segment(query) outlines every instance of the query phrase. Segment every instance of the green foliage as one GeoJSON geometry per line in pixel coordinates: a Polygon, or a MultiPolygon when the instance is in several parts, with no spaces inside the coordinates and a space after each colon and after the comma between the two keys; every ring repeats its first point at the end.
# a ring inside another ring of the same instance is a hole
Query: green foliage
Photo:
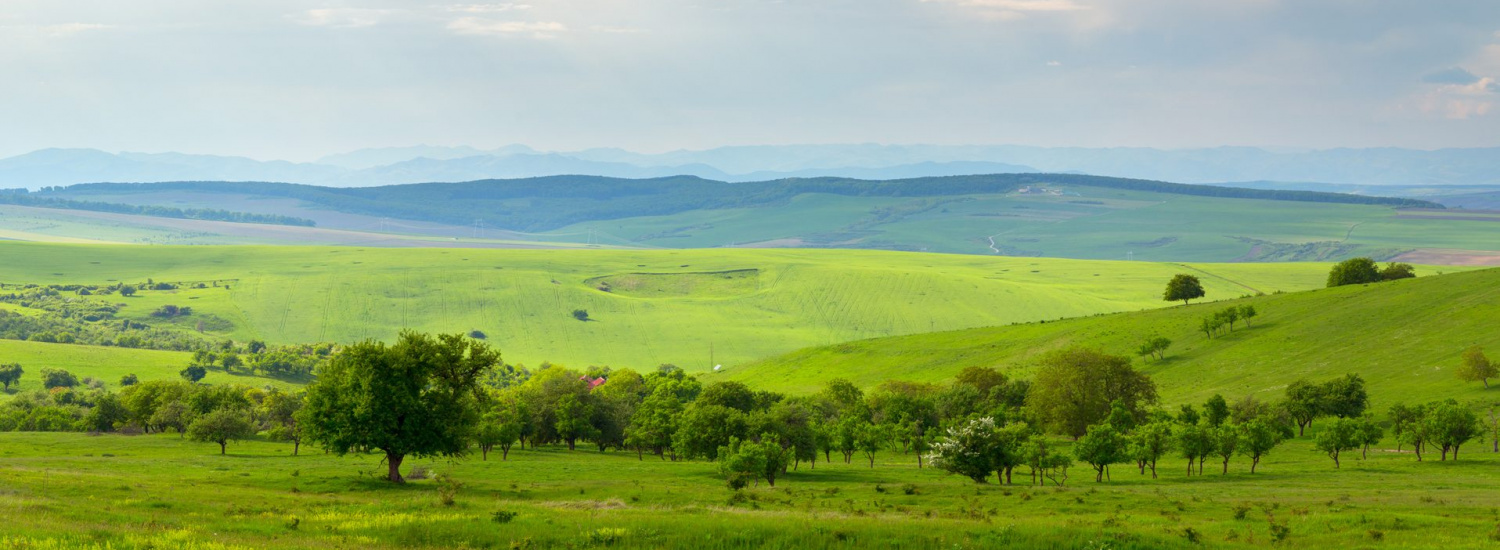
{"type": "Polygon", "coordinates": [[[0,382],[6,391],[10,390],[10,386],[18,382],[25,371],[19,363],[9,363],[7,364],[0,364],[0,382]]]}
{"type": "Polygon", "coordinates": [[[43,387],[47,389],[62,388],[72,388],[79,385],[79,380],[75,375],[65,370],[52,368],[44,368],[40,371],[43,387]]]}
{"type": "Polygon", "coordinates": [[[221,455],[225,454],[227,443],[231,441],[244,439],[254,435],[255,429],[251,422],[247,411],[237,408],[220,408],[199,417],[188,426],[186,431],[188,438],[194,441],[218,443],[221,448],[221,455]]]}
{"type": "Polygon", "coordinates": [[[1335,462],[1336,468],[1340,466],[1340,456],[1343,452],[1359,448],[1361,443],[1358,419],[1338,418],[1325,425],[1317,434],[1314,440],[1314,445],[1316,449],[1325,453],[1335,462]]]}
{"type": "Polygon", "coordinates": [[[1043,357],[1026,402],[1046,428],[1052,432],[1076,437],[1084,435],[1088,426],[1105,420],[1110,412],[1112,402],[1117,401],[1137,419],[1144,418],[1145,407],[1158,402],[1156,387],[1149,376],[1131,367],[1129,358],[1110,355],[1086,348],[1068,348],[1043,357]]]}
{"type": "Polygon", "coordinates": [[[586,322],[591,320],[588,311],[583,309],[574,309],[571,314],[573,318],[577,320],[586,322]]]}
{"type": "Polygon", "coordinates": [[[1490,360],[1484,353],[1480,346],[1475,345],[1469,347],[1462,353],[1460,367],[1455,371],[1459,379],[1468,382],[1481,381],[1486,389],[1488,387],[1488,378],[1500,376],[1500,366],[1490,360]]]}
{"type": "Polygon", "coordinates": [[[1411,264],[1405,263],[1390,262],[1380,272],[1381,281],[1389,281],[1416,277],[1415,268],[1411,264]]]}
{"type": "Polygon", "coordinates": [[[1195,275],[1177,274],[1169,281],[1163,296],[1164,301],[1183,301],[1185,305],[1192,299],[1205,297],[1205,290],[1200,280],[1195,275]]]}
{"type": "Polygon", "coordinates": [[[181,378],[189,382],[196,383],[202,380],[207,374],[207,369],[202,366],[196,365],[190,365],[179,372],[181,378]]]}
{"type": "Polygon", "coordinates": [[[1239,426],[1241,438],[1239,444],[1239,452],[1252,460],[1250,473],[1254,474],[1263,457],[1283,442],[1283,434],[1271,423],[1263,419],[1254,419],[1239,426]]]}
{"type": "Polygon", "coordinates": [[[1205,418],[1209,426],[1217,427],[1223,424],[1230,416],[1229,406],[1223,396],[1219,394],[1214,394],[1204,404],[1205,418]]]}
{"type": "Polygon", "coordinates": [[[1173,342],[1169,339],[1156,334],[1150,337],[1137,348],[1137,355],[1143,357],[1153,357],[1159,360],[1164,360],[1165,356],[1165,352],[1173,342]]]}
{"type": "Polygon", "coordinates": [[[400,465],[405,456],[456,456],[464,453],[480,417],[475,391],[482,376],[499,362],[499,354],[481,342],[456,334],[435,337],[407,331],[393,346],[371,341],[349,346],[331,360],[308,390],[307,401],[299,419],[307,438],[338,454],[377,448],[386,454],[389,481],[401,482],[400,465]]]}
{"type": "Polygon", "coordinates": [[[1076,442],[1073,448],[1073,454],[1080,461],[1088,464],[1093,467],[1096,473],[1096,482],[1103,482],[1110,465],[1127,461],[1129,457],[1128,441],[1118,430],[1108,424],[1096,424],[1088,428],[1087,433],[1076,442]]]}
{"type": "Polygon", "coordinates": [[[1346,260],[1335,265],[1329,274],[1326,286],[1331,288],[1337,286],[1376,283],[1382,280],[1381,274],[1375,262],[1369,258],[1361,257],[1346,260]]]}

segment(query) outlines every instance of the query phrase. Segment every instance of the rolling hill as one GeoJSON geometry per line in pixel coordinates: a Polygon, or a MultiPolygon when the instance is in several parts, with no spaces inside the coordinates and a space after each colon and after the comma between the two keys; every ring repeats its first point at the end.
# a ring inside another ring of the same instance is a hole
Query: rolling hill
{"type": "Polygon", "coordinates": [[[359,238],[307,237],[237,231],[221,226],[164,233],[153,229],[164,222],[139,219],[120,224],[130,232],[75,223],[53,225],[0,215],[0,230],[26,235],[105,241],[181,244],[345,244],[351,241],[382,247],[380,235],[425,239],[433,246],[554,246],[578,243],[637,248],[855,248],[1034,257],[1168,261],[1327,261],[1359,255],[1433,263],[1492,264],[1500,261],[1500,218],[1444,209],[1426,201],[1317,192],[1230,188],[1061,174],[999,175],[874,181],[829,178],[730,183],[687,177],[629,180],[581,176],[343,189],[284,184],[205,182],[82,185],[29,194],[39,201],[61,200],[171,208],[181,211],[221,210],[249,219],[307,219],[320,229],[375,234],[359,238]],[[157,234],[126,240],[120,235],[157,234]]]}
{"type": "Polygon", "coordinates": [[[0,283],[99,284],[152,281],[185,283],[177,290],[143,291],[130,299],[112,295],[88,298],[123,304],[118,317],[190,332],[204,319],[208,337],[288,343],[392,338],[401,328],[450,332],[483,331],[511,363],[559,362],[564,364],[648,368],[666,362],[701,371],[715,364],[735,365],[805,347],[859,339],[1163,307],[1161,285],[1176,272],[1194,272],[1203,276],[1211,298],[1314,288],[1322,284],[1328,265],[1313,263],[1243,264],[1187,264],[1091,261],[837,250],[468,250],[431,248],[132,246],[0,243],[0,283]],[[162,305],[192,306],[193,316],[164,322],[149,315],[162,305]],[[571,316],[574,309],[588,310],[591,320],[583,323],[571,316]]]}
{"type": "Polygon", "coordinates": [[[1071,345],[1094,347],[1111,353],[1131,355],[1143,339],[1157,333],[1175,341],[1164,361],[1137,360],[1136,364],[1154,377],[1166,403],[1200,402],[1216,392],[1234,400],[1249,394],[1265,398],[1278,397],[1285,385],[1299,378],[1325,379],[1351,372],[1363,375],[1378,408],[1398,400],[1417,401],[1451,397],[1500,399],[1500,389],[1484,390],[1480,384],[1457,381],[1453,371],[1464,348],[1476,344],[1500,351],[1500,335],[1494,321],[1500,318],[1500,270],[1491,269],[1367,285],[1267,295],[1234,300],[1049,322],[874,339],[806,349],[705,376],[707,380],[734,379],[762,388],[802,393],[814,391],[830,378],[846,378],[868,387],[888,378],[937,382],[948,379],[966,366],[995,366],[1015,376],[1029,377],[1038,355],[1071,345]],[[1210,339],[1197,329],[1199,320],[1224,306],[1251,303],[1260,313],[1249,328],[1242,325],[1233,333],[1210,339]]]}

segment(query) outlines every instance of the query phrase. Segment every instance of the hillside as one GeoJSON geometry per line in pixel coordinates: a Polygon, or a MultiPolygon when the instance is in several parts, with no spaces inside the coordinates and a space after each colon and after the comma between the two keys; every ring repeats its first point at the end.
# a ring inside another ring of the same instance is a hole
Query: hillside
{"type": "Polygon", "coordinates": [[[546,360],[577,366],[593,364],[647,368],[668,362],[699,371],[716,364],[735,365],[801,348],[867,338],[1162,307],[1160,295],[1163,282],[1183,270],[1202,274],[1212,298],[1307,289],[1322,285],[1328,264],[1188,264],[1113,262],[836,250],[684,250],[680,251],[391,249],[348,247],[142,247],[16,243],[0,243],[0,283],[95,284],[155,281],[185,283],[174,291],[142,291],[133,297],[97,296],[88,299],[124,304],[118,317],[193,333],[202,319],[207,337],[289,343],[391,338],[402,328],[447,332],[480,330],[514,362],[533,364],[546,360]],[[167,321],[152,319],[149,313],[164,305],[191,306],[194,315],[167,321]],[[571,316],[574,309],[586,309],[591,320],[583,323],[571,316]]]}
{"type": "MultiPolygon", "coordinates": [[[[44,368],[65,369],[79,378],[93,377],[103,382],[106,388],[116,390],[120,388],[119,381],[126,374],[135,374],[140,381],[157,380],[180,380],[179,372],[190,363],[191,353],[35,342],[0,339],[0,363],[19,363],[26,370],[18,385],[11,385],[11,392],[41,389],[40,371],[44,368]]],[[[204,384],[221,384],[232,383],[255,387],[273,386],[292,387],[291,383],[271,378],[226,373],[217,369],[209,372],[203,380],[204,384]]]]}
{"type": "Polygon", "coordinates": [[[1151,334],[1161,334],[1175,341],[1164,362],[1136,360],[1136,364],[1154,377],[1166,403],[1199,402],[1217,391],[1232,399],[1253,393],[1267,398],[1282,391],[1283,385],[1302,377],[1327,378],[1353,372],[1364,376],[1379,407],[1398,399],[1413,401],[1443,398],[1500,397],[1500,389],[1485,392],[1479,383],[1460,383],[1452,372],[1463,349],[1475,343],[1500,352],[1500,333],[1493,322],[1500,317],[1500,270],[1492,269],[1362,286],[1341,287],[1051,322],[875,339],[807,349],[709,375],[707,379],[734,379],[768,389],[796,392],[814,392],[825,380],[841,376],[867,386],[888,378],[941,382],[970,365],[998,367],[1015,376],[1029,377],[1035,357],[1052,350],[1077,344],[1133,356],[1138,343],[1151,334]],[[1260,313],[1252,326],[1211,340],[1197,329],[1200,318],[1230,304],[1251,303],[1260,313]]]}
{"type": "Polygon", "coordinates": [[[324,234],[301,239],[292,232],[250,231],[180,219],[171,222],[203,229],[157,230],[169,222],[140,219],[105,224],[84,220],[53,224],[0,215],[0,230],[41,240],[70,239],[177,244],[346,244],[360,240],[372,246],[400,246],[383,240],[427,239],[433,246],[564,246],[575,243],[641,248],[855,248],[1034,257],[1168,261],[1328,261],[1360,255],[1423,262],[1485,265],[1500,262],[1500,222],[1420,201],[1331,193],[1218,187],[1076,175],[1014,174],[1004,175],[869,181],[829,178],[730,183],[688,177],[630,180],[580,176],[342,189],[284,184],[205,182],[82,185],[30,194],[33,201],[78,201],[191,211],[222,210],[247,218],[310,220],[321,230],[360,232],[356,239],[324,234]]]}

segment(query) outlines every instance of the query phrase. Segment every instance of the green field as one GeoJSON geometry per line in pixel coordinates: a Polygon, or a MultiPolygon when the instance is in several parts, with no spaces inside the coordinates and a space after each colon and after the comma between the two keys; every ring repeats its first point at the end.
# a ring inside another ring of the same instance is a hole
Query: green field
{"type": "Polygon", "coordinates": [[[149,314],[161,305],[191,306],[195,315],[169,322],[188,332],[203,320],[208,336],[286,343],[392,338],[402,327],[435,332],[483,331],[511,362],[649,368],[669,362],[697,372],[718,364],[733,366],[805,347],[868,338],[1061,318],[1169,306],[1159,298],[1163,282],[1179,271],[1201,274],[1211,299],[1321,287],[1329,264],[1311,263],[1241,264],[1170,264],[825,250],[684,250],[680,251],[395,249],[340,247],[141,247],[0,243],[0,282],[49,284],[163,281],[214,284],[208,288],[142,292],[132,298],[106,297],[124,305],[121,316],[160,326],[149,314]],[[649,293],[599,291],[596,277],[644,277],[652,279],[649,293]],[[570,312],[586,309],[592,320],[580,323],[570,312]],[[722,279],[723,271],[746,275],[722,279]]]}
{"type": "MultiPolygon", "coordinates": [[[[191,353],[34,342],[0,339],[0,363],[20,363],[26,371],[19,383],[11,386],[11,393],[42,388],[39,374],[42,368],[65,369],[79,378],[92,377],[101,380],[107,389],[118,390],[121,377],[133,373],[140,380],[178,380],[180,371],[190,363],[191,353]]],[[[255,387],[273,386],[287,388],[294,385],[276,379],[225,373],[221,370],[212,370],[202,381],[207,384],[239,384],[255,387]]]]}
{"type": "Polygon", "coordinates": [[[394,486],[365,474],[380,468],[377,456],[330,457],[310,448],[293,458],[289,444],[253,441],[230,444],[228,456],[219,456],[217,444],[186,442],[175,435],[143,436],[0,433],[0,514],[7,518],[0,548],[226,549],[257,548],[905,548],[981,549],[999,547],[1089,549],[1263,547],[1273,544],[1272,521],[1288,528],[1279,548],[1491,548],[1498,534],[1494,495],[1500,488],[1500,457],[1473,443],[1458,462],[1419,461],[1386,445],[1372,450],[1368,460],[1346,459],[1340,470],[1301,438],[1278,447],[1252,476],[1244,459],[1236,458],[1225,476],[1211,463],[1206,476],[1185,477],[1179,459],[1162,462],[1159,481],[1139,474],[1129,465],[1116,465],[1109,483],[1094,483],[1085,466],[1076,467],[1064,488],[1030,486],[1022,468],[1013,486],[983,485],[916,466],[914,456],[888,452],[877,457],[875,468],[838,461],[792,471],[772,488],[762,485],[734,500],[709,462],[666,462],[619,452],[513,449],[509,460],[409,461],[464,483],[452,506],[441,505],[433,480],[394,486]],[[516,514],[507,524],[494,521],[497,511],[516,514]]]}
{"type": "Polygon", "coordinates": [[[1500,349],[1500,333],[1493,322],[1500,317],[1500,270],[1492,269],[1360,286],[1350,286],[1071,320],[867,340],[808,349],[707,375],[705,380],[733,379],[771,389],[801,393],[814,391],[830,378],[843,377],[868,387],[886,379],[942,381],[968,366],[992,366],[1027,379],[1038,355],[1073,344],[1095,347],[1110,353],[1130,355],[1147,336],[1161,334],[1175,341],[1164,361],[1138,359],[1136,364],[1156,380],[1167,403],[1199,402],[1216,392],[1233,399],[1252,394],[1266,400],[1279,398],[1284,385],[1302,377],[1323,379],[1353,372],[1365,377],[1379,409],[1395,400],[1418,401],[1455,397],[1463,400],[1496,395],[1500,390],[1484,390],[1480,384],[1459,382],[1453,373],[1463,349],[1474,344],[1500,349]],[[1248,329],[1241,324],[1233,333],[1210,339],[1198,329],[1200,319],[1218,309],[1238,303],[1252,303],[1259,313],[1248,329]]]}

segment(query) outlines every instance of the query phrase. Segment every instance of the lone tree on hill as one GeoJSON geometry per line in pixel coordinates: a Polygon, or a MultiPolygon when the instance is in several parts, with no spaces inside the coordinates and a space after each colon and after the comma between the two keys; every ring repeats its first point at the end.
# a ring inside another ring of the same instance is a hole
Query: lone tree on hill
{"type": "Polygon", "coordinates": [[[1381,279],[1387,281],[1416,277],[1415,269],[1411,264],[1403,263],[1390,262],[1380,272],[1381,279]]]}
{"type": "Polygon", "coordinates": [[[587,310],[581,309],[576,309],[572,311],[572,315],[576,320],[588,322],[591,319],[587,310]]]}
{"type": "Polygon", "coordinates": [[[207,372],[203,366],[195,365],[191,365],[181,370],[179,374],[182,378],[187,381],[192,383],[196,383],[200,381],[206,376],[207,372]]]}
{"type": "Polygon", "coordinates": [[[221,408],[198,418],[187,427],[187,437],[194,441],[219,443],[221,450],[221,455],[225,454],[228,441],[244,439],[254,435],[255,429],[250,421],[248,412],[243,410],[227,408],[221,408]]]}
{"type": "Polygon", "coordinates": [[[7,392],[12,384],[18,382],[24,371],[20,364],[13,363],[0,365],[0,384],[4,384],[4,388],[7,392]]]}
{"type": "Polygon", "coordinates": [[[1477,380],[1483,382],[1485,388],[1488,388],[1488,378],[1497,376],[1497,371],[1500,367],[1486,357],[1479,345],[1473,345],[1462,354],[1462,363],[1457,372],[1458,377],[1462,380],[1470,382],[1477,380]]]}
{"type": "Polygon", "coordinates": [[[432,336],[407,330],[394,345],[371,341],[351,345],[329,360],[316,381],[308,388],[306,404],[299,416],[307,438],[340,455],[374,448],[385,452],[389,482],[405,482],[399,471],[405,457],[458,456],[466,453],[481,419],[477,396],[480,379],[500,361],[500,355],[484,343],[459,334],[432,336]]]}
{"type": "Polygon", "coordinates": [[[1326,286],[1330,288],[1338,286],[1373,283],[1382,281],[1382,277],[1376,263],[1370,258],[1361,257],[1346,260],[1335,265],[1330,272],[1326,286]]]}
{"type": "Polygon", "coordinates": [[[1171,279],[1167,285],[1164,295],[1164,301],[1183,301],[1185,305],[1192,299],[1205,297],[1205,292],[1200,281],[1196,276],[1185,274],[1178,274],[1171,279]]]}

